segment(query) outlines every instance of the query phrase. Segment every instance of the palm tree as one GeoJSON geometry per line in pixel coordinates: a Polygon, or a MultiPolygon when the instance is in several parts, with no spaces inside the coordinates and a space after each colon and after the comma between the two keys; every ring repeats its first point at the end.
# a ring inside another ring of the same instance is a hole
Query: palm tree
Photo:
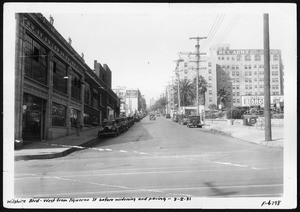
{"type": "MultiPolygon", "coordinates": [[[[179,85],[180,101],[180,106],[185,106],[192,105],[194,101],[195,97],[195,91],[193,83],[188,79],[184,79],[179,81],[179,85]]],[[[174,88],[173,88],[175,92],[174,91],[175,103],[179,104],[178,103],[178,79],[175,83],[174,88]]]]}
{"type": "Polygon", "coordinates": [[[220,89],[219,89],[217,93],[218,99],[218,104],[219,102],[222,106],[222,108],[224,107],[229,95],[230,95],[225,89],[225,87],[224,87],[220,89]]]}
{"type": "MultiPolygon", "coordinates": [[[[205,79],[202,75],[200,75],[198,80],[199,92],[199,97],[200,103],[201,105],[205,105],[205,94],[207,90],[207,83],[205,79]]],[[[194,90],[196,90],[196,77],[194,80],[194,86],[195,86],[194,90]]]]}

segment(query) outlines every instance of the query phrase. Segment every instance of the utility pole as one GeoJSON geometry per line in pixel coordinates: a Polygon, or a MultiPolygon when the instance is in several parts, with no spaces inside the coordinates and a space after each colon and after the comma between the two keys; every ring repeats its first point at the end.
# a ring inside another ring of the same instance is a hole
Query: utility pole
{"type": "Polygon", "coordinates": [[[264,25],[263,24],[264,38],[264,108],[265,128],[265,141],[270,141],[272,140],[271,133],[271,122],[270,103],[270,58],[269,39],[269,15],[264,13],[263,17],[263,21],[264,25]]]}
{"type": "Polygon", "coordinates": [[[175,73],[177,77],[178,83],[178,113],[180,110],[180,76],[178,68],[179,68],[179,63],[184,61],[182,60],[184,59],[179,58],[181,59],[175,60],[176,64],[175,73]]]}
{"type": "Polygon", "coordinates": [[[197,111],[197,115],[199,115],[199,77],[200,61],[200,46],[199,42],[201,39],[205,39],[208,37],[192,37],[188,39],[192,40],[190,39],[196,39],[197,41],[196,50],[197,62],[196,60],[197,65],[196,72],[197,73],[196,76],[196,103],[197,111]]]}

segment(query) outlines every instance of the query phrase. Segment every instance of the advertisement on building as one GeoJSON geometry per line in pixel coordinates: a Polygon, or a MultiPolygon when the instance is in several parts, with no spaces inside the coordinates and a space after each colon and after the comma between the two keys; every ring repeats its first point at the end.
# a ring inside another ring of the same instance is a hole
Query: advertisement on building
{"type": "MultiPolygon", "coordinates": [[[[257,49],[247,49],[249,50],[245,49],[246,50],[242,49],[243,50],[218,50],[217,53],[219,55],[247,55],[249,54],[254,55],[258,54],[263,55],[263,50],[257,49]]],[[[281,52],[278,50],[271,49],[270,52],[272,54],[278,54],[281,52]]]]}
{"type": "MultiPolygon", "coordinates": [[[[264,107],[264,96],[262,95],[258,96],[242,96],[242,106],[257,106],[264,107]]],[[[274,105],[274,104],[278,105],[283,104],[284,100],[284,96],[282,95],[278,96],[271,96],[270,101],[270,103],[274,105]]]]}
{"type": "Polygon", "coordinates": [[[126,90],[126,97],[129,98],[129,97],[132,98],[138,98],[138,91],[136,90],[126,90]]]}

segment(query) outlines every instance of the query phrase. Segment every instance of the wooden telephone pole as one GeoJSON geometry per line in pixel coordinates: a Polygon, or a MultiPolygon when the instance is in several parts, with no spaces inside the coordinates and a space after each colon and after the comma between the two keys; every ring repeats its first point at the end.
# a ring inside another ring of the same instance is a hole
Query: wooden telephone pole
{"type": "Polygon", "coordinates": [[[272,140],[271,133],[271,122],[270,103],[270,58],[269,39],[269,18],[268,14],[264,14],[263,18],[264,28],[263,26],[264,34],[264,108],[265,128],[265,141],[270,141],[272,140]]]}
{"type": "Polygon", "coordinates": [[[199,42],[201,39],[205,39],[208,37],[192,37],[188,39],[195,39],[197,40],[196,51],[196,55],[197,59],[196,61],[197,65],[196,72],[197,73],[196,76],[196,103],[197,111],[197,115],[199,115],[199,77],[200,61],[200,46],[199,42]]]}

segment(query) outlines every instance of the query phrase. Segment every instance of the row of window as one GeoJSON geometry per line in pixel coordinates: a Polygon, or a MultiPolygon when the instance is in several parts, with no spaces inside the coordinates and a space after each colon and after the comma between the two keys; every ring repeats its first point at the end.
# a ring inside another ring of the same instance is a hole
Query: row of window
{"type": "MultiPolygon", "coordinates": [[[[237,69],[241,68],[238,66],[240,65],[230,65],[232,66],[228,65],[224,65],[224,64],[220,66],[224,69],[230,69],[230,68],[234,70],[237,69]]],[[[252,69],[252,65],[244,65],[244,69],[252,69]]],[[[263,65],[254,65],[253,67],[254,69],[259,68],[263,68],[263,65]]],[[[276,64],[277,65],[272,65],[271,68],[274,69],[278,69],[279,66],[276,64]]]]}
{"type": "MultiPolygon", "coordinates": [[[[224,57],[225,56],[220,56],[219,55],[218,60],[234,60],[241,61],[243,59],[242,56],[243,55],[237,55],[236,57],[234,56],[230,56],[232,57],[228,56],[224,57]]],[[[274,61],[278,61],[279,59],[279,58],[278,54],[274,54],[273,56],[272,54],[272,58],[270,54],[270,56],[274,61]]],[[[257,61],[261,61],[262,59],[261,55],[254,55],[254,60],[257,61]]],[[[247,61],[251,61],[251,55],[244,55],[244,60],[247,61]]]]}

